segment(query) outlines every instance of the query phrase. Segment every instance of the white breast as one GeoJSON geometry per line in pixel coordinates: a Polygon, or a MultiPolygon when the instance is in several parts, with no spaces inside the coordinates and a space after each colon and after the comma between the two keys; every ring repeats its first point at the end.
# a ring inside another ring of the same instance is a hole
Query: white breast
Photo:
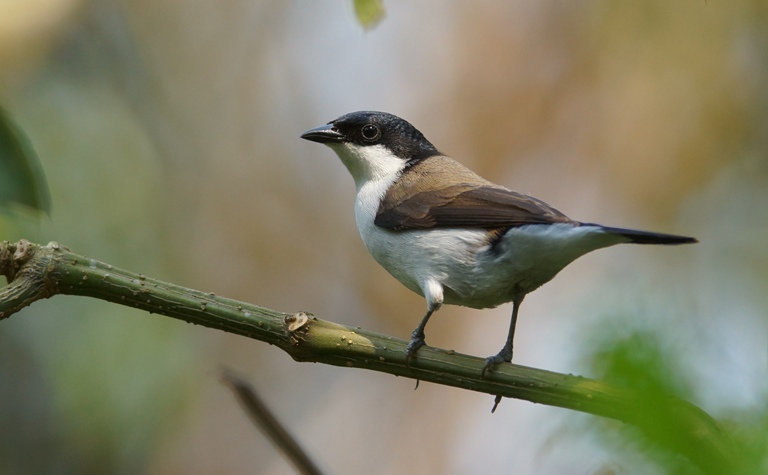
{"type": "Polygon", "coordinates": [[[481,230],[440,229],[393,231],[376,226],[374,222],[379,204],[386,191],[396,179],[396,175],[366,182],[358,189],[355,205],[355,216],[358,229],[365,246],[378,263],[409,289],[423,296],[427,293],[436,294],[434,288],[430,289],[430,283],[439,283],[444,289],[436,296],[442,301],[444,295],[446,303],[470,305],[478,288],[471,283],[480,271],[478,254],[486,247],[486,232],[481,230]]]}

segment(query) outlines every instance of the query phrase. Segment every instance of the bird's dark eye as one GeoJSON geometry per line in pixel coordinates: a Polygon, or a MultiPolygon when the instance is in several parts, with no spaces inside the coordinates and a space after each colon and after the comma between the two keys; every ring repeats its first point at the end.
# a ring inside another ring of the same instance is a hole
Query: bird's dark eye
{"type": "Polygon", "coordinates": [[[381,134],[379,127],[373,124],[367,124],[362,127],[361,131],[363,139],[367,142],[374,142],[380,138],[381,134]]]}

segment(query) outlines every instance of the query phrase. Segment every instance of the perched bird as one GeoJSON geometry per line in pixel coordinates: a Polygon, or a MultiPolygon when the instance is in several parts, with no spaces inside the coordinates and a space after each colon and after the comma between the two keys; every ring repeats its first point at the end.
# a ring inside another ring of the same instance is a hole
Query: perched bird
{"type": "Polygon", "coordinates": [[[407,362],[411,362],[419,348],[425,344],[425,327],[430,317],[443,303],[478,308],[491,308],[507,302],[514,303],[507,340],[499,353],[486,359],[482,375],[497,364],[512,361],[514,332],[520,305],[526,295],[552,279],[559,271],[580,256],[597,249],[623,243],[648,244],[684,244],[697,242],[695,238],[605,226],[575,221],[539,199],[513,191],[484,179],[456,161],[442,154],[409,122],[384,112],[361,111],[347,114],[301,135],[304,139],[325,144],[335,151],[354,179],[356,187],[355,216],[358,229],[365,246],[378,263],[405,286],[426,298],[427,312],[412,334],[407,349],[407,362]]]}

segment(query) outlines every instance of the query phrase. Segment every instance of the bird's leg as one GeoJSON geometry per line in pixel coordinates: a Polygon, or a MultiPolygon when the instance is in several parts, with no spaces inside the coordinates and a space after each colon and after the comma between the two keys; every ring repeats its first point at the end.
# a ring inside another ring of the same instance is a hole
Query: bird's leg
{"type": "Polygon", "coordinates": [[[504,362],[511,362],[513,354],[513,342],[517,317],[520,305],[524,297],[519,297],[513,300],[513,308],[509,330],[508,337],[505,344],[499,353],[496,355],[486,358],[484,367],[480,376],[484,378],[488,370],[491,370],[494,365],[504,362]]]}
{"type": "Polygon", "coordinates": [[[406,348],[406,366],[410,366],[410,363],[414,357],[418,349],[425,345],[425,334],[424,330],[428,321],[431,316],[439,307],[439,305],[435,307],[430,307],[417,328],[413,330],[410,340],[406,348]]]}
{"type": "Polygon", "coordinates": [[[427,279],[422,286],[422,290],[427,302],[427,307],[428,311],[417,328],[412,332],[411,339],[406,348],[406,366],[410,366],[410,363],[415,356],[418,349],[425,345],[425,334],[424,330],[431,315],[441,307],[444,297],[442,284],[438,281],[433,279],[427,279]]]}

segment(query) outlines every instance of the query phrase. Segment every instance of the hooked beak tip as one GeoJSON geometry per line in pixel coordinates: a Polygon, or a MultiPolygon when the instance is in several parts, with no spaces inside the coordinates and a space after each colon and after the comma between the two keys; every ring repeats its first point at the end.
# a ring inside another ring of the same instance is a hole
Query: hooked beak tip
{"type": "Polygon", "coordinates": [[[338,143],[344,141],[346,137],[341,133],[331,124],[326,125],[311,129],[302,134],[301,138],[311,141],[325,144],[326,143],[338,143]]]}

